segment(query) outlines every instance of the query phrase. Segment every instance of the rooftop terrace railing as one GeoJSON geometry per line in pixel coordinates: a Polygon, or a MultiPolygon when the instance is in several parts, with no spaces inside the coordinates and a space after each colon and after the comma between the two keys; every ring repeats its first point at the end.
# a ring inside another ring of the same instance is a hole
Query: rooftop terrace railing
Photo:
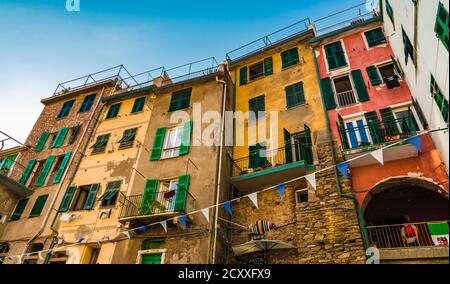
{"type": "Polygon", "coordinates": [[[217,72],[219,65],[215,57],[210,57],[208,58],[185,64],[172,68],[168,69],[164,69],[164,79],[162,83],[163,86],[177,83],[188,80],[193,79],[211,74],[217,72]]]}

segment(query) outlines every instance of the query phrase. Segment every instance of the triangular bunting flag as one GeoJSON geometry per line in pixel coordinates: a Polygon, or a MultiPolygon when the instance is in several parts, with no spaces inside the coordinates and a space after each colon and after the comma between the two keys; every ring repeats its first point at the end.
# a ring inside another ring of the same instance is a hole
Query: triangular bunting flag
{"type": "Polygon", "coordinates": [[[80,239],[75,243],[80,244],[84,241],[84,238],[80,238],[80,239]]]}
{"type": "Polygon", "coordinates": [[[232,202],[228,201],[223,204],[225,205],[223,205],[229,215],[232,216],[232,210],[231,203],[232,202]]]}
{"type": "Polygon", "coordinates": [[[279,193],[281,199],[285,198],[284,197],[285,191],[285,184],[281,184],[276,187],[276,188],[279,193]]]}
{"type": "Polygon", "coordinates": [[[143,226],[139,228],[138,227],[138,231],[141,233],[145,233],[149,230],[148,226],[143,226]]]}
{"type": "Polygon", "coordinates": [[[416,149],[420,152],[422,152],[422,143],[421,136],[415,136],[413,137],[412,137],[406,140],[409,142],[409,143],[416,147],[416,149]]]}
{"type": "Polygon", "coordinates": [[[183,216],[180,216],[178,220],[179,220],[181,225],[182,225],[183,229],[186,229],[187,226],[186,215],[181,215],[183,216]]]}
{"type": "Polygon", "coordinates": [[[130,232],[131,231],[125,231],[121,233],[126,236],[127,236],[128,239],[131,239],[130,232]]]}
{"type": "Polygon", "coordinates": [[[306,179],[309,183],[314,189],[315,191],[317,186],[316,181],[316,175],[317,174],[313,173],[311,174],[310,174],[304,177],[306,178],[306,179]]]}
{"type": "Polygon", "coordinates": [[[18,258],[17,264],[22,264],[22,259],[24,255],[19,255],[18,258]]]}
{"type": "Polygon", "coordinates": [[[44,260],[45,258],[46,257],[42,256],[42,253],[45,253],[45,251],[41,251],[37,253],[39,260],[44,260]]]}
{"type": "Polygon", "coordinates": [[[167,233],[167,221],[161,221],[159,224],[163,227],[166,233],[167,233]]]}
{"type": "Polygon", "coordinates": [[[383,149],[378,149],[378,150],[371,152],[371,154],[380,164],[384,165],[383,149]]]}
{"type": "Polygon", "coordinates": [[[256,192],[254,193],[253,193],[247,196],[249,197],[249,198],[258,209],[258,205],[257,192],[256,192]]]}
{"type": "Polygon", "coordinates": [[[348,178],[348,164],[349,166],[348,162],[344,162],[342,163],[337,165],[337,168],[342,175],[343,176],[346,178],[348,178]]]}
{"type": "Polygon", "coordinates": [[[202,209],[201,212],[208,222],[209,224],[209,217],[210,219],[209,212],[209,208],[204,208],[206,209],[202,209]]]}

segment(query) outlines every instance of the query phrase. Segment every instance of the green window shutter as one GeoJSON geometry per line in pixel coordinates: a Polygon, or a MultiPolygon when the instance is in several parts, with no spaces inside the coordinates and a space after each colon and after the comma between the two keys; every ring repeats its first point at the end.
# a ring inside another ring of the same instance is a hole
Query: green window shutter
{"type": "Polygon", "coordinates": [[[380,115],[381,115],[385,133],[388,136],[395,136],[399,134],[399,130],[398,127],[397,122],[395,119],[392,109],[388,107],[389,108],[380,109],[380,115]]]}
{"type": "Polygon", "coordinates": [[[344,121],[341,115],[337,114],[338,118],[338,123],[337,121],[340,136],[342,145],[342,148],[345,150],[350,148],[349,145],[348,136],[347,138],[347,133],[344,121]]]}
{"type": "Polygon", "coordinates": [[[96,96],[96,94],[92,94],[85,97],[81,106],[78,112],[80,113],[89,111],[91,108],[95,100],[96,96]]]}
{"type": "Polygon", "coordinates": [[[58,133],[57,136],[57,138],[53,141],[51,149],[52,148],[58,148],[62,146],[69,131],[69,128],[61,128],[58,133]]]}
{"type": "Polygon", "coordinates": [[[272,75],[273,73],[273,61],[272,57],[269,57],[264,59],[264,74],[265,76],[272,75]]]}
{"type": "Polygon", "coordinates": [[[175,204],[175,208],[174,210],[178,212],[185,212],[186,206],[186,201],[188,192],[189,184],[189,180],[190,176],[188,175],[183,175],[178,177],[178,186],[176,196],[175,204]]]}
{"type": "Polygon", "coordinates": [[[373,47],[381,44],[386,43],[386,39],[382,29],[380,28],[376,28],[376,29],[369,31],[365,32],[365,34],[368,44],[369,47],[373,47]]]}
{"type": "Polygon", "coordinates": [[[164,142],[166,132],[166,128],[158,128],[156,132],[151,154],[150,159],[150,161],[155,161],[160,159],[162,153],[164,142]]]}
{"type": "Polygon", "coordinates": [[[55,159],[55,156],[49,156],[44,165],[42,171],[37,180],[35,184],[37,186],[43,186],[50,170],[55,159]]]}
{"type": "Polygon", "coordinates": [[[30,213],[29,217],[39,217],[44,207],[49,195],[42,195],[37,198],[35,203],[30,213]]]}
{"type": "Polygon", "coordinates": [[[40,137],[34,149],[36,153],[37,152],[41,152],[47,141],[50,135],[48,132],[43,132],[40,137]]]}
{"type": "Polygon", "coordinates": [[[24,211],[29,199],[23,199],[19,200],[13,213],[10,219],[10,221],[16,221],[20,219],[22,214],[24,211]]]}
{"type": "Polygon", "coordinates": [[[249,109],[250,111],[254,111],[257,116],[258,114],[258,112],[264,112],[265,110],[265,97],[266,96],[262,95],[249,100],[249,109]]]}
{"type": "Polygon", "coordinates": [[[392,55],[390,55],[391,59],[392,62],[395,70],[400,77],[403,77],[404,74],[397,61],[392,55]]]}
{"type": "Polygon", "coordinates": [[[240,70],[240,85],[243,85],[247,84],[248,80],[248,67],[242,67],[240,70]]]}
{"type": "Polygon", "coordinates": [[[386,0],[386,11],[391,21],[393,26],[394,26],[394,30],[395,29],[394,18],[394,12],[391,5],[390,4],[388,0],[386,0]]]}
{"type": "Polygon", "coordinates": [[[132,111],[131,113],[135,113],[140,112],[143,110],[145,103],[145,97],[140,98],[136,99],[133,106],[132,111]]]}
{"type": "Polygon", "coordinates": [[[182,139],[179,152],[179,155],[185,155],[189,153],[190,143],[191,145],[191,140],[193,125],[193,121],[191,120],[192,121],[187,121],[184,126],[182,133],[182,139]]]}
{"type": "Polygon", "coordinates": [[[106,116],[106,119],[111,119],[117,117],[118,114],[121,106],[121,103],[116,103],[118,104],[111,105],[106,116]]]}
{"type": "Polygon", "coordinates": [[[305,164],[312,165],[314,162],[313,154],[312,150],[312,146],[311,129],[305,123],[304,127],[305,131],[304,132],[305,138],[303,142],[302,142],[300,146],[302,159],[307,163],[305,164]]]}
{"type": "Polygon", "coordinates": [[[285,51],[281,53],[282,65],[282,67],[283,69],[299,63],[300,62],[298,49],[297,47],[289,50],[285,51]]]}
{"type": "Polygon", "coordinates": [[[74,195],[77,188],[76,186],[69,186],[66,191],[64,195],[58,210],[60,212],[66,212],[69,210],[70,204],[72,200],[74,195]]]}
{"type": "Polygon", "coordinates": [[[148,210],[144,213],[148,215],[152,213],[153,205],[153,201],[155,200],[157,188],[159,183],[159,181],[155,179],[149,179],[146,181],[146,185],[144,190],[144,194],[142,198],[141,204],[141,208],[148,210]]]}
{"type": "Polygon", "coordinates": [[[444,121],[448,123],[449,119],[449,103],[448,99],[445,98],[433,75],[431,75],[431,92],[436,103],[441,113],[444,120],[444,121]]]}
{"type": "Polygon", "coordinates": [[[292,145],[291,134],[285,129],[284,128],[284,133],[285,149],[286,163],[292,163],[293,161],[292,149],[292,145]]]}
{"type": "Polygon", "coordinates": [[[72,152],[73,151],[70,151],[66,153],[61,164],[55,177],[53,181],[53,184],[56,184],[60,182],[65,170],[71,156],[72,152]]]}
{"type": "Polygon", "coordinates": [[[370,134],[371,137],[374,144],[379,144],[384,142],[384,138],[382,130],[380,121],[375,111],[371,111],[373,112],[369,112],[365,113],[365,117],[370,134]]]}
{"type": "Polygon", "coordinates": [[[173,92],[169,108],[169,112],[173,112],[178,110],[182,110],[188,108],[190,105],[190,100],[192,91],[192,87],[187,89],[182,90],[175,92],[173,92]]]}
{"type": "Polygon", "coordinates": [[[351,73],[356,90],[358,97],[358,99],[360,102],[369,101],[369,96],[367,88],[362,74],[361,70],[352,70],[351,73]]]}
{"type": "Polygon", "coordinates": [[[286,96],[287,108],[288,108],[303,104],[305,103],[304,88],[303,82],[302,82],[289,86],[285,88],[286,96]]]}
{"type": "Polygon", "coordinates": [[[321,89],[324,101],[325,106],[328,110],[336,108],[336,104],[334,92],[331,80],[332,79],[328,77],[326,78],[322,78],[321,81],[321,89]]]}
{"type": "Polygon", "coordinates": [[[95,202],[97,193],[100,186],[100,184],[92,184],[90,188],[89,193],[84,204],[83,209],[86,210],[90,210],[92,209],[95,202]]]}
{"type": "Polygon", "coordinates": [[[13,166],[18,154],[16,154],[14,155],[8,156],[4,158],[5,159],[0,162],[0,171],[5,171],[6,173],[4,174],[7,174],[11,168],[13,166]]]}
{"type": "Polygon", "coordinates": [[[413,63],[415,62],[414,49],[414,48],[406,32],[402,26],[402,34],[404,47],[405,63],[407,66],[409,57],[412,59],[413,63]]]}
{"type": "Polygon", "coordinates": [[[66,101],[63,105],[57,117],[59,119],[67,117],[71,110],[74,104],[75,100],[70,100],[72,101],[66,101]]]}
{"type": "Polygon", "coordinates": [[[372,86],[376,86],[382,84],[382,80],[378,72],[378,70],[376,66],[370,66],[366,68],[370,81],[372,85],[372,86]]]}
{"type": "Polygon", "coordinates": [[[344,51],[342,47],[342,45],[340,41],[333,43],[325,46],[325,51],[329,69],[335,69],[341,67],[348,65],[347,64],[344,51]]]}
{"type": "Polygon", "coordinates": [[[440,1],[436,17],[435,32],[437,36],[442,42],[448,51],[449,49],[449,14],[442,3],[440,1]]]}
{"type": "Polygon", "coordinates": [[[20,184],[25,185],[27,182],[31,173],[33,170],[35,166],[37,161],[35,160],[30,160],[27,165],[19,181],[20,184]]]}

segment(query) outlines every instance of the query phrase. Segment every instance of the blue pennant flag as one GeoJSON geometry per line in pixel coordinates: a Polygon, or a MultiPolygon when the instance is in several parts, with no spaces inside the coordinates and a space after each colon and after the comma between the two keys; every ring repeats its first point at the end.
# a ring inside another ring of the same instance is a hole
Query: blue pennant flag
{"type": "Polygon", "coordinates": [[[77,244],[81,244],[84,240],[84,238],[80,238],[77,242],[77,244]]]}
{"type": "Polygon", "coordinates": [[[138,227],[138,231],[141,233],[145,233],[149,230],[148,226],[143,226],[139,228],[138,227]]]}
{"type": "Polygon", "coordinates": [[[337,168],[342,175],[343,176],[346,178],[348,178],[348,168],[349,164],[348,162],[344,162],[342,163],[337,165],[337,168]]]}
{"type": "Polygon", "coordinates": [[[232,210],[231,203],[230,201],[226,201],[228,202],[224,203],[224,205],[223,205],[229,215],[232,216],[232,210]]]}
{"type": "Polygon", "coordinates": [[[283,199],[285,194],[286,185],[285,184],[281,184],[276,187],[276,188],[279,193],[281,199],[283,199]]]}
{"type": "Polygon", "coordinates": [[[187,226],[187,224],[186,215],[183,215],[179,217],[179,220],[185,230],[187,226]]]}
{"type": "Polygon", "coordinates": [[[412,138],[407,139],[407,143],[408,142],[414,146],[419,152],[422,152],[422,143],[421,136],[413,136],[415,137],[410,137],[412,138]]]}

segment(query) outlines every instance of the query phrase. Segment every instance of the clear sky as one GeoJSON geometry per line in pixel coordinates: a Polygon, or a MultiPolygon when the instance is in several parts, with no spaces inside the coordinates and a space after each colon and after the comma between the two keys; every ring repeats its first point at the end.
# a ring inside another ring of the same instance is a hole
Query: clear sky
{"type": "Polygon", "coordinates": [[[131,73],[135,74],[160,66],[172,67],[212,56],[216,57],[219,62],[223,61],[227,52],[253,40],[307,17],[314,20],[356,4],[366,1],[362,0],[232,0],[224,1],[202,0],[168,0],[164,1],[142,0],[80,0],[80,12],[66,12],[66,0],[0,0],[0,130],[8,133],[20,141],[24,141],[43,108],[40,100],[51,95],[59,82],[68,80],[109,67],[124,64],[131,73]]]}

